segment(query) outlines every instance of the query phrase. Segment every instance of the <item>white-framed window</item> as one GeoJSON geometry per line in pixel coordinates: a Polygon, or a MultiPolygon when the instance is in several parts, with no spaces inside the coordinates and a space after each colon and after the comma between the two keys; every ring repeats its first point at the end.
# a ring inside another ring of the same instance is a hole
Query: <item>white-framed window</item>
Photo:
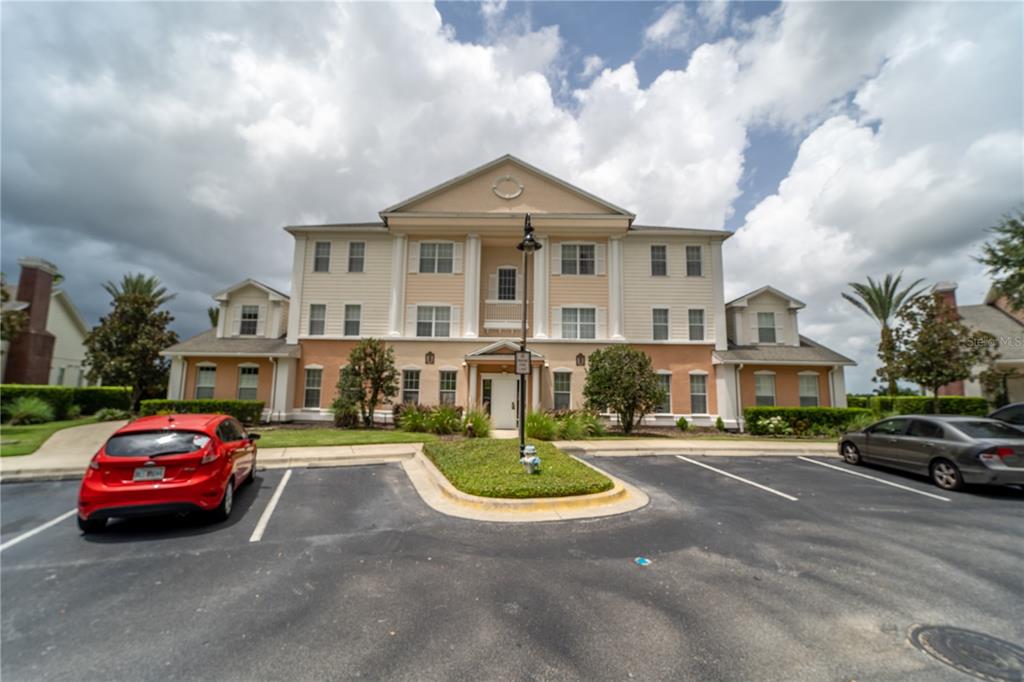
{"type": "Polygon", "coordinates": [[[310,304],[309,325],[308,333],[312,336],[321,335],[325,335],[326,319],[326,304],[310,304]]]}
{"type": "Polygon", "coordinates": [[[241,365],[239,369],[237,396],[238,400],[256,400],[259,378],[259,366],[241,365]]]}
{"type": "Polygon", "coordinates": [[[553,374],[553,386],[554,410],[567,410],[571,409],[571,395],[572,371],[555,371],[553,374]]]}
{"type": "Polygon", "coordinates": [[[707,393],[707,384],[708,376],[705,374],[689,374],[690,386],[690,396],[691,414],[708,414],[707,393]]]}
{"type": "Polygon", "coordinates": [[[216,378],[216,365],[199,365],[197,368],[195,394],[195,399],[212,399],[214,396],[214,390],[216,378]]]}
{"type": "Polygon", "coordinates": [[[686,273],[688,277],[699,277],[703,276],[703,271],[702,246],[685,246],[686,264],[686,273]]]}
{"type": "Polygon", "coordinates": [[[653,245],[650,247],[651,269],[651,276],[668,276],[667,245],[653,245]]]}
{"type": "Polygon", "coordinates": [[[349,242],[348,247],[348,273],[360,273],[364,272],[365,251],[365,242],[349,242]]]}
{"type": "Polygon", "coordinates": [[[655,340],[669,340],[669,308],[654,308],[652,311],[652,338],[655,340]]]}
{"type": "Polygon", "coordinates": [[[664,414],[668,414],[672,412],[671,390],[672,374],[662,372],[657,374],[658,383],[663,391],[663,399],[655,408],[655,413],[664,414]]]}
{"type": "Polygon", "coordinates": [[[344,310],[344,336],[359,336],[360,332],[361,314],[361,304],[346,304],[344,310]]]}
{"type": "Polygon", "coordinates": [[[816,407],[820,405],[820,391],[818,375],[813,373],[799,374],[799,385],[800,407],[816,407]]]}
{"type": "Polygon", "coordinates": [[[420,370],[416,369],[407,369],[402,371],[402,402],[408,404],[419,404],[420,379],[420,370]]]}
{"type": "Polygon", "coordinates": [[[330,271],[331,246],[331,242],[327,241],[315,242],[314,249],[314,258],[313,271],[325,273],[330,271]]]}
{"type": "Polygon", "coordinates": [[[755,374],[755,404],[758,406],[775,406],[776,402],[775,379],[774,374],[755,374]]]}
{"type": "Polygon", "coordinates": [[[772,344],[777,342],[776,328],[775,323],[775,312],[757,312],[757,321],[758,339],[759,343],[772,344]]]}
{"type": "Polygon", "coordinates": [[[702,309],[690,309],[688,312],[688,328],[689,340],[705,340],[705,311],[702,309]]]}
{"type": "Polygon", "coordinates": [[[562,339],[596,339],[596,308],[561,308],[561,321],[562,339]]]}
{"type": "Polygon", "coordinates": [[[596,271],[596,246],[592,244],[562,244],[561,245],[561,275],[594,275],[596,271]]]}
{"type": "Polygon", "coordinates": [[[318,367],[307,367],[305,370],[304,397],[303,407],[309,409],[316,409],[320,407],[323,369],[318,367]]]}
{"type": "Polygon", "coordinates": [[[497,271],[497,298],[501,301],[514,301],[518,300],[517,289],[517,269],[510,267],[500,267],[497,271]]]}
{"type": "Polygon", "coordinates": [[[439,375],[439,403],[443,405],[454,405],[456,400],[457,378],[458,374],[456,370],[440,370],[439,375]]]}
{"type": "Polygon", "coordinates": [[[419,273],[443,273],[448,274],[454,272],[454,244],[449,242],[434,243],[430,242],[424,242],[419,245],[419,273]]]}
{"type": "Polygon", "coordinates": [[[451,308],[447,306],[417,306],[417,318],[416,337],[450,337],[451,308]]]}
{"type": "Polygon", "coordinates": [[[259,313],[259,305],[242,305],[240,314],[239,335],[246,336],[254,336],[258,333],[259,313]]]}

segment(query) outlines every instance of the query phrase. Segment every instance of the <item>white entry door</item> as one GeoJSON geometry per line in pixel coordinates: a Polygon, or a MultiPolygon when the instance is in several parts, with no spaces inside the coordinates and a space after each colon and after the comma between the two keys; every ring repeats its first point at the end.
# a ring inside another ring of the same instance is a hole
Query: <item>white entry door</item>
{"type": "Polygon", "coordinates": [[[517,427],[517,415],[516,406],[517,394],[516,390],[517,384],[516,375],[502,375],[497,374],[482,376],[491,381],[491,418],[494,429],[511,429],[517,427]]]}

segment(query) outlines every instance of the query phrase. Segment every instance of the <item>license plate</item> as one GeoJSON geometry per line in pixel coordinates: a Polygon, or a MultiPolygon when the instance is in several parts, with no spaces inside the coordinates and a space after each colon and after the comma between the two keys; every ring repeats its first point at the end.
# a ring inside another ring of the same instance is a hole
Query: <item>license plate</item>
{"type": "Polygon", "coordinates": [[[133,481],[143,481],[162,480],[164,476],[165,468],[163,467],[142,467],[134,469],[133,481]]]}

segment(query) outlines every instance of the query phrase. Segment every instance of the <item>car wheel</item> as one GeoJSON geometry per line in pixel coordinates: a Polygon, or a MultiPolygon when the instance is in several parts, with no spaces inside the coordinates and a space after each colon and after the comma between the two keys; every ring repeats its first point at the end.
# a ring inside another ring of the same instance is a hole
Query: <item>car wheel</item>
{"type": "Polygon", "coordinates": [[[221,501],[217,508],[213,511],[212,515],[215,521],[226,521],[229,517],[233,508],[234,486],[234,479],[230,478],[221,501]]]}
{"type": "Polygon", "coordinates": [[[81,517],[77,517],[78,528],[85,534],[96,533],[103,531],[105,529],[107,521],[106,519],[82,519],[81,517]]]}
{"type": "Polygon", "coordinates": [[[256,466],[256,458],[254,455],[251,468],[243,482],[243,485],[250,485],[254,482],[255,478],[256,466]]]}
{"type": "Polygon", "coordinates": [[[856,445],[851,442],[844,442],[841,449],[842,458],[848,463],[854,465],[858,465],[862,463],[862,457],[856,445]]]}
{"type": "Polygon", "coordinates": [[[945,490],[954,491],[962,489],[964,485],[962,477],[956,465],[947,460],[938,460],[932,464],[930,471],[932,480],[937,486],[945,490]]]}

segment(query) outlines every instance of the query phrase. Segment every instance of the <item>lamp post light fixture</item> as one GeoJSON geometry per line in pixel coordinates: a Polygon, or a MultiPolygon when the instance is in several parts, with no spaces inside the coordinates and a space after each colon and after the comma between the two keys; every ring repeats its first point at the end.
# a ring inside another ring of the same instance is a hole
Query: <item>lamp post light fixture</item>
{"type": "Polygon", "coordinates": [[[523,288],[521,340],[520,349],[516,354],[516,372],[519,376],[518,420],[519,432],[519,450],[520,460],[525,456],[525,433],[527,382],[532,366],[530,354],[527,348],[527,323],[529,272],[528,268],[530,255],[541,249],[542,245],[535,239],[530,215],[528,212],[525,216],[523,240],[515,247],[523,253],[523,288]]]}

